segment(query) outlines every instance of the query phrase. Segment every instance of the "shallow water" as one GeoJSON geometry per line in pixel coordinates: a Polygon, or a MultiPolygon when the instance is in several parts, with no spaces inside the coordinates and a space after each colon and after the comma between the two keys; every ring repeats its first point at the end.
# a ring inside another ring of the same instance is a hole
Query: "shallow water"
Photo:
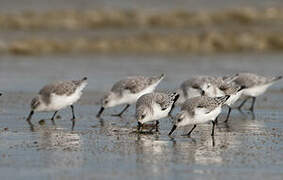
{"type": "Polygon", "coordinates": [[[102,120],[95,117],[99,107],[98,103],[104,91],[110,88],[112,83],[126,76],[135,74],[150,75],[165,73],[166,77],[159,87],[160,90],[174,89],[184,80],[194,75],[201,74],[209,74],[220,75],[242,71],[257,72],[264,75],[277,75],[282,74],[283,54],[246,54],[238,55],[228,54],[226,55],[204,56],[190,55],[169,56],[149,55],[145,56],[125,55],[63,56],[0,56],[0,83],[3,94],[0,98],[0,166],[1,179],[122,179],[219,179],[277,179],[283,179],[283,124],[282,120],[283,96],[283,82],[279,82],[270,88],[268,92],[259,98],[256,103],[256,119],[252,120],[251,114],[246,111],[242,114],[236,110],[232,112],[230,121],[227,125],[221,122],[225,115],[225,111],[215,132],[214,145],[210,133],[211,125],[199,125],[190,138],[181,136],[188,128],[178,130],[171,139],[167,135],[172,125],[169,119],[162,120],[160,127],[160,133],[146,134],[135,134],[136,123],[132,106],[122,119],[110,116],[111,113],[119,111],[121,107],[106,110],[102,120]],[[78,79],[88,75],[89,83],[82,98],[75,106],[77,121],[75,131],[71,132],[70,109],[63,110],[56,122],[56,128],[51,124],[50,120],[52,113],[35,114],[32,121],[35,126],[35,132],[31,132],[29,126],[25,120],[29,111],[29,101],[42,85],[58,79],[78,79]]]}

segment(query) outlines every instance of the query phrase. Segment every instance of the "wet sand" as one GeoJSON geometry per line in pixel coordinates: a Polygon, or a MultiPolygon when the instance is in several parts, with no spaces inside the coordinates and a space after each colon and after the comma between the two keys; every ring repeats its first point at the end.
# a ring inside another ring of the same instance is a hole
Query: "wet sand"
{"type": "Polygon", "coordinates": [[[118,112],[121,107],[106,110],[102,120],[95,117],[99,107],[98,102],[104,91],[110,88],[111,84],[124,76],[137,74],[148,75],[166,73],[166,77],[158,89],[164,90],[173,89],[186,79],[197,74],[211,74],[220,75],[242,71],[258,72],[264,75],[279,75],[282,71],[282,54],[229,54],[210,56],[189,56],[185,55],[171,56],[148,55],[144,56],[125,55],[63,56],[0,56],[0,90],[4,91],[0,99],[0,167],[1,179],[127,179],[255,179],[263,179],[278,180],[283,178],[282,168],[283,164],[283,123],[282,119],[283,97],[283,82],[281,81],[271,87],[267,93],[260,97],[256,103],[256,118],[252,121],[251,114],[246,111],[242,114],[236,110],[232,112],[230,121],[227,125],[221,122],[226,114],[222,115],[219,124],[216,129],[215,146],[212,145],[213,140],[210,136],[210,125],[199,125],[190,138],[180,136],[188,128],[178,130],[171,139],[167,135],[172,124],[169,119],[161,120],[160,134],[135,134],[136,123],[132,106],[122,119],[110,116],[111,113],[118,112]],[[29,102],[34,94],[44,84],[59,79],[71,79],[83,77],[88,76],[89,84],[82,98],[75,106],[77,117],[77,122],[74,132],[71,131],[71,114],[70,109],[63,110],[57,120],[55,128],[50,121],[52,113],[41,113],[34,116],[32,121],[35,126],[35,132],[31,132],[29,126],[25,120],[29,111],[29,102]]]}

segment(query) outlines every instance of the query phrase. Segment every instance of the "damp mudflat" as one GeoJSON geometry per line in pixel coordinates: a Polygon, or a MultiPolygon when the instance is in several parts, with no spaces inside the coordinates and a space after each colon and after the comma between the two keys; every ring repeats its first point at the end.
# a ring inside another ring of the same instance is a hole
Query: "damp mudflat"
{"type": "Polygon", "coordinates": [[[214,140],[210,136],[210,124],[198,126],[190,138],[181,135],[191,127],[179,129],[170,137],[166,136],[172,126],[170,119],[162,119],[159,132],[136,134],[136,122],[134,116],[134,107],[130,108],[122,118],[112,117],[111,114],[119,111],[123,107],[118,107],[106,110],[101,119],[97,119],[95,115],[99,109],[99,100],[105,91],[110,88],[112,83],[126,76],[139,74],[144,75],[157,75],[165,72],[166,77],[157,89],[162,90],[168,90],[175,89],[180,83],[193,75],[221,75],[243,71],[257,72],[264,75],[282,75],[283,60],[283,54],[227,54],[210,56],[188,55],[168,56],[162,55],[98,55],[32,56],[0,56],[0,90],[3,94],[0,98],[0,169],[1,179],[69,179],[209,179],[283,179],[283,81],[279,82],[270,88],[267,93],[257,99],[256,105],[255,120],[246,109],[242,113],[236,110],[232,111],[230,122],[226,124],[221,122],[225,117],[226,108],[223,113],[217,126],[214,140]],[[79,79],[85,76],[89,77],[89,83],[82,98],[75,106],[77,121],[74,131],[71,131],[71,109],[66,109],[61,111],[56,119],[56,126],[53,126],[50,120],[52,113],[36,113],[32,120],[35,127],[35,132],[30,131],[29,125],[25,120],[29,112],[29,104],[32,97],[44,84],[57,80],[66,79],[79,79]]]}

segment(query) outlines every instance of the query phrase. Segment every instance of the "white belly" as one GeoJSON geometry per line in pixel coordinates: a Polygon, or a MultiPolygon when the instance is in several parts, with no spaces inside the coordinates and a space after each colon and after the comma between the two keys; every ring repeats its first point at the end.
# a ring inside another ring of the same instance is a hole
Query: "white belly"
{"type": "Polygon", "coordinates": [[[207,123],[213,120],[215,120],[215,119],[221,112],[221,106],[218,107],[209,113],[197,112],[195,112],[195,114],[193,122],[195,124],[207,123]]]}
{"type": "Polygon", "coordinates": [[[76,92],[69,96],[64,95],[60,95],[52,94],[51,95],[50,103],[47,105],[46,106],[43,102],[36,110],[37,111],[57,111],[73,104],[77,101],[78,101],[81,96],[82,93],[81,92],[77,90],[76,92]]]}
{"type": "Polygon", "coordinates": [[[136,102],[141,96],[145,94],[152,93],[155,89],[158,84],[154,84],[150,86],[149,86],[143,90],[138,93],[134,94],[129,92],[129,91],[123,94],[122,98],[118,101],[117,102],[115,105],[116,107],[116,105],[127,104],[132,104],[136,103],[136,102]]]}
{"type": "Polygon", "coordinates": [[[264,93],[271,84],[267,84],[265,85],[257,86],[250,88],[244,90],[243,95],[248,96],[250,96],[255,97],[260,95],[264,93]]]}

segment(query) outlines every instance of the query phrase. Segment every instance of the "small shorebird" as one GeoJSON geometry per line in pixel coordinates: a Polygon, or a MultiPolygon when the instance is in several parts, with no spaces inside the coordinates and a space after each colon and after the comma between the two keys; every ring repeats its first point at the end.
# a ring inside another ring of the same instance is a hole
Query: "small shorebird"
{"type": "Polygon", "coordinates": [[[221,88],[226,87],[234,80],[237,78],[238,74],[233,74],[235,75],[230,75],[226,77],[206,76],[196,76],[189,79],[185,81],[181,84],[179,89],[177,89],[177,93],[180,94],[180,98],[178,100],[176,104],[178,105],[182,105],[186,100],[191,98],[196,97],[203,95],[207,96],[212,97],[224,96],[225,94],[221,89],[221,88]]]}
{"type": "Polygon", "coordinates": [[[266,77],[251,73],[239,73],[239,76],[233,81],[237,84],[241,86],[245,86],[247,88],[242,92],[242,96],[244,96],[245,100],[242,102],[238,108],[240,111],[241,109],[248,99],[252,98],[252,103],[250,108],[248,109],[253,112],[254,112],[254,107],[256,99],[256,97],[262,94],[273,84],[278,80],[282,79],[282,76],[274,77],[266,77]]]}
{"type": "Polygon", "coordinates": [[[141,76],[137,76],[129,77],[125,79],[119,81],[114,84],[111,89],[107,94],[107,95],[103,97],[102,101],[102,105],[96,117],[100,117],[105,108],[112,107],[119,105],[126,104],[126,107],[119,113],[112,116],[120,116],[128,109],[131,104],[135,103],[138,99],[140,97],[145,94],[153,92],[157,86],[161,81],[164,77],[164,73],[160,76],[147,77],[141,76]]]}
{"type": "Polygon", "coordinates": [[[220,88],[222,92],[226,95],[230,95],[229,99],[223,104],[227,105],[228,109],[228,113],[224,122],[227,123],[230,116],[230,115],[232,108],[231,106],[240,98],[242,94],[246,87],[244,86],[240,86],[236,85],[233,83],[229,85],[224,87],[224,86],[220,88]]]}
{"type": "Polygon", "coordinates": [[[232,108],[231,110],[231,105],[235,103],[240,97],[243,89],[244,89],[244,85],[243,87],[237,85],[233,82],[238,76],[238,74],[232,74],[234,75],[223,76],[225,77],[207,76],[197,76],[190,79],[184,82],[178,92],[183,95],[181,100],[178,102],[184,102],[186,99],[203,95],[210,97],[218,97],[228,95],[230,95],[230,97],[225,103],[228,107],[228,113],[225,122],[227,122],[229,118],[232,108]]]}
{"type": "MultiPolygon", "coordinates": [[[[62,81],[49,84],[43,87],[39,92],[37,96],[32,99],[31,106],[31,110],[27,120],[30,125],[32,125],[30,121],[34,112],[46,112],[55,111],[51,119],[53,123],[54,124],[55,124],[54,120],[55,116],[59,110],[68,107],[66,106],[70,106],[72,110],[72,131],[75,125],[75,124],[74,103],[79,100],[82,94],[82,90],[86,87],[87,83],[87,79],[86,77],[80,80],[66,81],[62,81]]],[[[33,126],[30,127],[33,128],[33,126]]]]}
{"type": "Polygon", "coordinates": [[[174,131],[178,127],[189,125],[194,125],[187,135],[188,137],[196,127],[197,124],[212,122],[212,131],[211,136],[214,136],[214,128],[216,123],[215,120],[220,113],[221,113],[222,105],[228,100],[230,96],[228,95],[224,95],[226,96],[217,97],[211,98],[213,97],[202,96],[196,97],[186,100],[183,104],[181,108],[181,112],[178,113],[174,121],[174,125],[169,133],[169,137],[174,131]]]}
{"type": "Polygon", "coordinates": [[[141,129],[144,123],[152,121],[156,121],[156,131],[158,131],[158,127],[159,121],[157,120],[167,117],[173,108],[174,104],[177,100],[179,96],[176,92],[170,94],[166,93],[153,92],[153,93],[146,94],[142,96],[137,100],[136,107],[136,116],[138,123],[138,131],[141,129]]]}

